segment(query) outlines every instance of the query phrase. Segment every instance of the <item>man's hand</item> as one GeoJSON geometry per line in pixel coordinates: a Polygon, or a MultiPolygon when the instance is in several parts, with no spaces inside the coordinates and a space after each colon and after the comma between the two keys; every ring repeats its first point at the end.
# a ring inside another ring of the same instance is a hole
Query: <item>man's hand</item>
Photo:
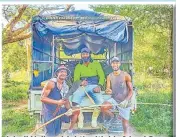
{"type": "Polygon", "coordinates": [[[100,86],[98,86],[93,89],[93,90],[95,93],[99,93],[101,90],[100,86]]]}
{"type": "Polygon", "coordinates": [[[72,109],[69,109],[66,113],[65,115],[67,116],[71,116],[72,114],[72,109]]]}
{"type": "Polygon", "coordinates": [[[60,106],[64,105],[66,102],[66,100],[62,99],[61,99],[57,101],[57,105],[60,106]]]}
{"type": "Polygon", "coordinates": [[[128,104],[128,100],[125,99],[125,100],[120,103],[119,106],[123,108],[126,108],[128,104]]]}
{"type": "Polygon", "coordinates": [[[81,86],[87,86],[88,82],[85,80],[84,79],[81,83],[81,86]]]}
{"type": "Polygon", "coordinates": [[[109,88],[108,87],[105,91],[107,95],[108,93],[108,95],[112,94],[112,90],[109,88]]]}

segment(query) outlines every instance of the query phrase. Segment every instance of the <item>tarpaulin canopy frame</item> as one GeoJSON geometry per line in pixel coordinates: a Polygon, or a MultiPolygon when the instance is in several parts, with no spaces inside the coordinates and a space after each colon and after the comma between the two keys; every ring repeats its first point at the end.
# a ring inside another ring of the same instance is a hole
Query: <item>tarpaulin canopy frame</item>
{"type": "MultiPolygon", "coordinates": [[[[66,40],[69,38],[73,38],[81,33],[86,35],[91,34],[95,35],[96,36],[92,38],[98,38],[97,41],[102,41],[103,37],[109,45],[114,45],[113,50],[113,55],[109,55],[108,59],[112,58],[112,56],[117,56],[118,52],[116,47],[121,47],[118,45],[125,45],[130,41],[132,42],[128,45],[133,45],[132,41],[132,37],[129,41],[129,32],[128,28],[132,28],[132,23],[128,18],[120,16],[101,13],[96,13],[96,12],[80,10],[80,11],[67,12],[63,12],[49,15],[38,16],[34,17],[32,22],[33,36],[33,49],[37,48],[37,49],[41,48],[42,52],[45,52],[42,54],[49,54],[50,56],[47,61],[47,57],[44,56],[46,55],[42,55],[42,57],[36,57],[35,53],[34,55],[33,53],[33,61],[36,62],[45,62],[52,63],[51,76],[53,76],[54,69],[54,64],[56,57],[55,52],[55,48],[57,39],[64,40],[68,41],[66,40]],[[86,17],[88,14],[88,17],[101,17],[101,18],[99,20],[95,20],[91,21],[92,20],[82,21],[80,17],[86,17]],[[74,21],[70,20],[62,19],[64,17],[73,17],[71,16],[75,16],[77,17],[74,21]],[[119,19],[114,21],[112,20],[103,19],[102,17],[108,17],[115,17],[119,19]],[[37,44],[35,39],[36,39],[39,38],[42,42],[41,44],[37,44]],[[122,33],[118,31],[122,29],[122,33]],[[60,19],[56,17],[61,17],[61,21],[60,19]],[[104,26],[105,22],[107,24],[104,26]],[[51,46],[48,45],[53,45],[51,46]]],[[[64,51],[70,55],[78,53],[83,46],[79,43],[78,39],[73,39],[78,43],[80,48],[77,50],[67,49],[67,46],[71,48],[73,44],[69,42],[69,45],[65,46],[64,47],[64,51]]],[[[95,47],[93,41],[95,41],[95,39],[94,39],[90,41],[91,46],[88,47],[94,48],[95,47]]],[[[104,50],[98,50],[100,51],[94,54],[100,54],[104,52],[104,50]]],[[[87,37],[81,37],[84,41],[88,39],[88,35],[87,37]]],[[[101,49],[106,48],[110,48],[109,46],[105,46],[101,49]]],[[[100,46],[104,44],[105,43],[99,43],[100,46]]]]}

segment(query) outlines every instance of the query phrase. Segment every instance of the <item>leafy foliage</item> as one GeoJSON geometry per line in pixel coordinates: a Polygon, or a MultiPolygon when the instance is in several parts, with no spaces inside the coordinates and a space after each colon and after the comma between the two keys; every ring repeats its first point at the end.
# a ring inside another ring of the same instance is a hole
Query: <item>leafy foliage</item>
{"type": "Polygon", "coordinates": [[[90,7],[94,10],[100,12],[106,13],[115,14],[128,17],[132,20],[134,28],[134,61],[135,71],[138,72],[143,72],[152,74],[157,76],[166,77],[172,77],[172,67],[173,39],[173,6],[171,5],[91,5],[90,7]]]}
{"type": "MultiPolygon", "coordinates": [[[[30,54],[30,48],[26,49],[27,45],[24,40],[30,38],[31,36],[31,32],[30,25],[32,17],[40,13],[50,13],[54,11],[54,10],[59,11],[65,11],[74,10],[73,5],[71,4],[68,4],[64,5],[3,5],[3,10],[2,8],[3,13],[3,17],[7,20],[7,24],[3,24],[3,52],[3,80],[7,82],[10,77],[10,73],[15,71],[22,70],[27,70],[27,58],[30,59],[27,56],[27,53],[30,54]]],[[[29,64],[28,66],[28,70],[30,68],[29,64]]]]}
{"type": "Polygon", "coordinates": [[[20,70],[26,70],[27,68],[27,58],[26,47],[24,46],[20,46],[18,42],[12,44],[8,44],[4,46],[3,45],[2,54],[2,59],[3,65],[2,67],[3,77],[6,82],[9,78],[10,76],[10,73],[20,70]]]}
{"type": "MultiPolygon", "coordinates": [[[[172,104],[173,97],[172,93],[172,79],[169,78],[172,77],[172,68],[173,38],[173,5],[91,5],[90,7],[94,10],[100,12],[120,15],[123,16],[130,17],[133,23],[134,33],[134,60],[135,74],[134,79],[135,85],[138,89],[138,102],[153,103],[172,104]]],[[[133,126],[135,127],[138,132],[146,134],[166,135],[171,136],[173,135],[172,125],[173,123],[173,108],[165,106],[138,105],[137,111],[130,121],[133,126]]]]}

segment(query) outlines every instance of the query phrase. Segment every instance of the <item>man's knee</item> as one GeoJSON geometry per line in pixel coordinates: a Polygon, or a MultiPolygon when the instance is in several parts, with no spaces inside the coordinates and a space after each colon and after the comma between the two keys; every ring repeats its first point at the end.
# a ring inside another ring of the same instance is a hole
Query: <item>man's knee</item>
{"type": "Polygon", "coordinates": [[[101,111],[104,112],[110,109],[112,109],[112,104],[109,102],[104,102],[101,107],[101,111]]]}
{"type": "Polygon", "coordinates": [[[76,123],[78,119],[79,113],[80,115],[80,110],[76,110],[78,111],[75,111],[72,113],[71,120],[72,123],[76,123]]]}
{"type": "Polygon", "coordinates": [[[72,102],[77,102],[75,103],[80,104],[82,100],[85,95],[85,93],[79,90],[78,90],[74,92],[72,96],[72,102]]]}
{"type": "Polygon", "coordinates": [[[130,127],[129,126],[129,121],[124,119],[122,119],[123,126],[126,128],[130,127]]]}
{"type": "Polygon", "coordinates": [[[73,112],[73,115],[79,116],[80,112],[80,110],[77,110],[73,112]]]}
{"type": "Polygon", "coordinates": [[[73,110],[73,115],[79,116],[80,112],[80,107],[77,103],[73,102],[72,103],[73,108],[74,112],[73,110]]]}

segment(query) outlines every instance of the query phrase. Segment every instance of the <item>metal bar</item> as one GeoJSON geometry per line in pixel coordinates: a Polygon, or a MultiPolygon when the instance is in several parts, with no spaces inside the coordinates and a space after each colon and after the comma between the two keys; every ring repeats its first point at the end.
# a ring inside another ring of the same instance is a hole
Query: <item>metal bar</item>
{"type": "MultiPolygon", "coordinates": [[[[31,72],[30,70],[31,74],[31,79],[30,88],[33,87],[33,80],[34,82],[33,77],[33,72],[34,66],[32,61],[33,59],[33,48],[30,54],[31,58],[31,66],[30,64],[31,72]]],[[[31,46],[34,47],[33,44],[33,35],[35,34],[32,33],[31,42],[31,46]]],[[[31,31],[33,32],[32,28],[31,26],[31,31]]],[[[31,106],[31,101],[30,104],[31,106]]]]}
{"type": "Polygon", "coordinates": [[[44,52],[41,50],[37,48],[34,47],[32,48],[42,53],[51,57],[53,57],[51,55],[45,52],[44,52]]]}
{"type": "Polygon", "coordinates": [[[117,43],[115,41],[114,46],[114,57],[118,56],[117,55],[117,43]]]}
{"type": "Polygon", "coordinates": [[[52,45],[52,76],[53,78],[54,68],[54,55],[55,57],[54,49],[55,45],[54,44],[54,36],[53,34],[52,45]]]}
{"type": "MultiPolygon", "coordinates": [[[[131,60],[123,61],[122,59],[121,62],[120,60],[121,64],[133,63],[133,61],[131,60]]],[[[112,59],[114,57],[109,58],[112,59]]],[[[119,54],[118,53],[118,55],[119,55],[119,54]]]]}
{"type": "Polygon", "coordinates": [[[37,60],[33,60],[33,63],[52,63],[52,61],[43,61],[37,60]]]}
{"type": "MultiPolygon", "coordinates": [[[[52,55],[51,55],[40,50],[34,47],[33,46],[34,49],[42,53],[51,57],[53,57],[52,55]]],[[[61,60],[60,58],[56,57],[53,58],[55,58],[61,60]]]]}
{"type": "Polygon", "coordinates": [[[122,65],[123,64],[132,64],[134,62],[130,60],[128,61],[120,61],[122,65]]]}
{"type": "Polygon", "coordinates": [[[108,59],[108,63],[110,66],[110,62],[111,54],[110,56],[111,52],[111,49],[109,44],[108,46],[108,51],[109,49],[108,57],[109,55],[108,59]]]}
{"type": "MultiPolygon", "coordinates": [[[[61,50],[61,46],[63,45],[61,45],[57,48],[59,48],[59,52],[58,50],[59,55],[59,59],[61,58],[61,52],[60,54],[61,50]]],[[[59,60],[60,63],[61,65],[61,60],[59,60]]]]}
{"type": "MultiPolygon", "coordinates": [[[[131,42],[132,46],[131,44],[132,48],[131,56],[132,58],[132,62],[134,59],[133,55],[134,57],[134,31],[133,26],[134,25],[130,26],[132,32],[131,33],[131,40],[132,44],[131,42]]],[[[134,84],[134,75],[133,77],[134,73],[133,71],[135,70],[133,70],[134,66],[133,63],[131,66],[132,68],[131,72],[132,82],[133,86],[134,84]]]]}
{"type": "MultiPolygon", "coordinates": [[[[63,60],[61,59],[63,61],[68,62],[65,60],[80,60],[82,59],[77,59],[73,58],[69,59],[71,58],[63,58],[63,60]]],[[[105,59],[94,59],[93,57],[93,60],[107,60],[105,59]]]]}
{"type": "Polygon", "coordinates": [[[132,52],[132,50],[128,50],[123,52],[117,54],[117,55],[122,54],[129,52],[132,52]]]}
{"type": "Polygon", "coordinates": [[[123,55],[122,57],[123,54],[122,49],[122,43],[120,48],[121,48],[120,58],[122,58],[119,60],[122,60],[123,55]]]}

